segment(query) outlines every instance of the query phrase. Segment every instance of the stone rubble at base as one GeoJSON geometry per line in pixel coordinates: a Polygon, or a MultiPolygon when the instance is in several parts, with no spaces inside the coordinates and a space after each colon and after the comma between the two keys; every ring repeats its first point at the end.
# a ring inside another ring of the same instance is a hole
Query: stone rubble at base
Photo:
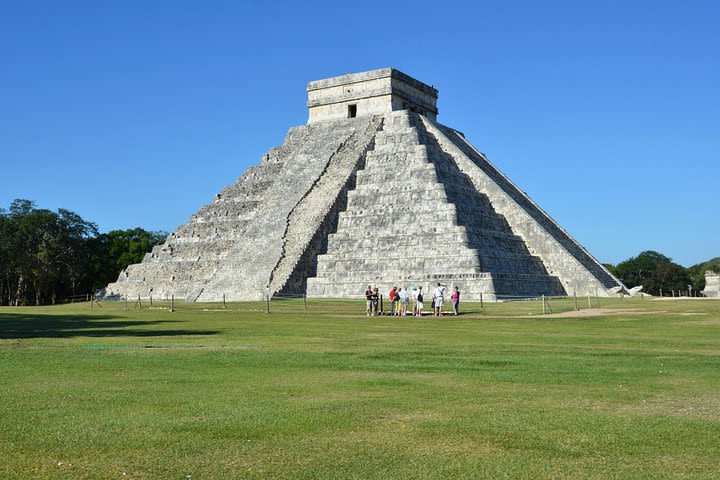
{"type": "Polygon", "coordinates": [[[106,297],[183,298],[189,301],[258,300],[266,294],[306,294],[311,297],[360,297],[369,283],[387,293],[392,285],[421,286],[428,291],[437,282],[460,287],[464,300],[562,295],[574,293],[607,296],[625,288],[619,281],[466,140],[461,133],[435,122],[437,90],[394,69],[384,69],[311,82],[308,88],[310,117],[307,125],[291,128],[282,145],[270,150],[257,166],[251,167],[232,185],[227,187],[144,258],[140,264],[131,265],[99,294],[106,297]]]}
{"type": "Polygon", "coordinates": [[[702,291],[703,297],[720,297],[720,273],[715,272],[711,271],[705,271],[705,287],[702,291]]]}

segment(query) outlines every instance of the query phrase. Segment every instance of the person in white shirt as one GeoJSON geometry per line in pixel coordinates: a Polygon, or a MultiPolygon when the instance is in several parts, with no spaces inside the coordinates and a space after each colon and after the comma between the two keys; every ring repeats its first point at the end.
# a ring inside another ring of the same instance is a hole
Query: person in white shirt
{"type": "Polygon", "coordinates": [[[400,316],[406,316],[407,309],[409,302],[409,294],[405,286],[402,286],[399,292],[400,304],[400,316]]]}
{"type": "Polygon", "coordinates": [[[434,289],[433,298],[434,298],[435,310],[434,312],[435,316],[442,316],[441,311],[444,301],[444,294],[445,286],[440,283],[437,283],[437,287],[434,289]]]}

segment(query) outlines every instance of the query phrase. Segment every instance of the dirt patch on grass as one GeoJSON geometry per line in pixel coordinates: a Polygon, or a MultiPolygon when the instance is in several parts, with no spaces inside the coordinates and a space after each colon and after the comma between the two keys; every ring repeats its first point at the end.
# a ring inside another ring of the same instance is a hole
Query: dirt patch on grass
{"type": "Polygon", "coordinates": [[[552,313],[544,315],[530,315],[529,318],[577,318],[602,316],[623,315],[638,315],[661,314],[666,314],[666,311],[648,311],[636,309],[613,309],[591,308],[576,310],[558,313],[552,313]]]}

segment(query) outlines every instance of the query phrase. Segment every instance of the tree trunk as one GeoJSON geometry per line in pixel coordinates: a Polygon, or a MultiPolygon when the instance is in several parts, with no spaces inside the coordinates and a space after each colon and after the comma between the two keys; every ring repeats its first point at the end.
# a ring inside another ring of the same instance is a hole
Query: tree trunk
{"type": "Polygon", "coordinates": [[[15,306],[19,306],[20,296],[21,298],[23,287],[23,280],[24,280],[22,275],[20,275],[18,279],[18,281],[15,295],[14,304],[15,306]]]}

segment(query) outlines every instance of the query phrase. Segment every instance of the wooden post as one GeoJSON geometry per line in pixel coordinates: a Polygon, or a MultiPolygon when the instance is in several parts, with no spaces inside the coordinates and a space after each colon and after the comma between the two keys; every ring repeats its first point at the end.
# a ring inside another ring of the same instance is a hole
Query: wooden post
{"type": "Polygon", "coordinates": [[[542,295],[542,303],[543,315],[547,314],[546,313],[546,306],[545,297],[546,296],[542,295]]]}
{"type": "Polygon", "coordinates": [[[575,308],[576,311],[579,311],[577,300],[577,296],[575,290],[573,293],[575,308]]]}
{"type": "Polygon", "coordinates": [[[175,311],[174,306],[174,294],[171,296],[170,311],[173,312],[175,311]]]}
{"type": "Polygon", "coordinates": [[[91,294],[86,294],[86,301],[89,301],[90,295],[91,294]]]}
{"type": "Polygon", "coordinates": [[[596,294],[597,304],[598,308],[600,306],[599,297],[599,293],[597,289],[596,290],[596,294]]]}
{"type": "Polygon", "coordinates": [[[380,294],[379,301],[380,302],[379,309],[379,315],[383,315],[384,313],[384,307],[383,298],[383,294],[380,294]]]}
{"type": "Polygon", "coordinates": [[[663,295],[663,291],[661,287],[660,289],[660,296],[662,299],[663,295]]]}
{"type": "Polygon", "coordinates": [[[591,302],[590,294],[588,292],[587,296],[588,304],[588,308],[591,308],[592,307],[591,302]]]}
{"type": "Polygon", "coordinates": [[[137,301],[138,303],[138,308],[141,309],[142,309],[141,299],[139,293],[138,295],[137,301]]]}
{"type": "Polygon", "coordinates": [[[223,308],[225,309],[227,308],[226,303],[226,297],[224,293],[223,294],[223,308]]]}
{"type": "Polygon", "coordinates": [[[128,310],[128,297],[126,293],[125,298],[125,310],[128,310]]]}
{"type": "Polygon", "coordinates": [[[307,303],[306,294],[303,294],[304,308],[306,311],[307,309],[307,303]]]}
{"type": "Polygon", "coordinates": [[[154,307],[153,306],[153,303],[152,294],[151,292],[149,296],[150,308],[154,307]]]}
{"type": "Polygon", "coordinates": [[[93,305],[92,305],[93,303],[97,305],[97,307],[102,308],[102,306],[97,300],[94,294],[92,294],[91,301],[91,309],[93,305]]]}
{"type": "Polygon", "coordinates": [[[266,296],[266,314],[269,314],[270,312],[270,297],[269,293],[266,293],[265,298],[266,296]]]}
{"type": "Polygon", "coordinates": [[[484,309],[483,300],[483,295],[481,291],[480,296],[481,309],[484,309]]]}

